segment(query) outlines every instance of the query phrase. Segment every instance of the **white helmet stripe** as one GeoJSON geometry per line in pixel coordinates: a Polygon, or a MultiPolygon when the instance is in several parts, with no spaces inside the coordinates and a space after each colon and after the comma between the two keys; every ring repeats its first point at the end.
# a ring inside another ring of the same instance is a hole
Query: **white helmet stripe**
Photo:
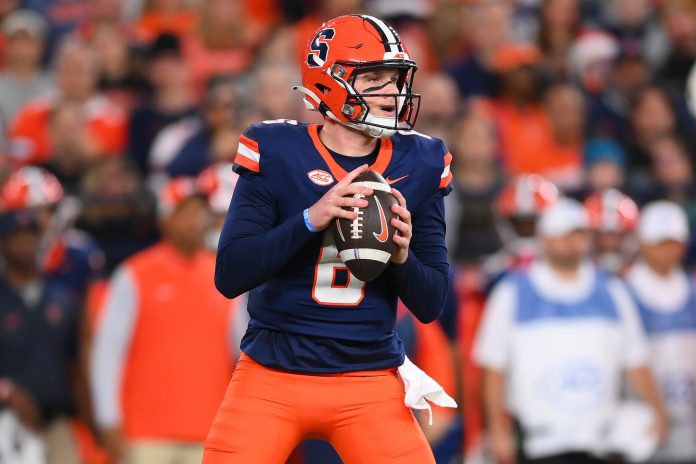
{"type": "Polygon", "coordinates": [[[400,44],[400,40],[396,37],[392,29],[381,20],[375,17],[367,15],[361,15],[382,31],[382,35],[387,39],[388,45],[390,49],[389,51],[393,53],[402,52],[400,44]]]}

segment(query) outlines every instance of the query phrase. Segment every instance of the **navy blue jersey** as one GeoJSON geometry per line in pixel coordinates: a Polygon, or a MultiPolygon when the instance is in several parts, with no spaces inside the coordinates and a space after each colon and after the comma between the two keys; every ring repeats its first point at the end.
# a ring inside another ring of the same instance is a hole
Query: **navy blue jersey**
{"type": "Polygon", "coordinates": [[[68,415],[74,413],[74,396],[70,373],[78,363],[79,321],[79,302],[72,291],[56,281],[47,280],[42,283],[42,293],[35,306],[28,306],[14,287],[9,284],[4,276],[0,276],[0,366],[0,377],[7,377],[28,391],[36,401],[43,417],[47,420],[60,415],[68,415]]]}
{"type": "Polygon", "coordinates": [[[241,345],[242,350],[258,362],[268,367],[300,372],[341,372],[395,367],[403,362],[404,348],[395,331],[397,297],[401,299],[420,321],[429,322],[438,317],[445,303],[449,282],[445,235],[443,196],[449,192],[451,156],[441,141],[413,132],[397,134],[390,139],[380,139],[379,152],[363,157],[350,157],[329,153],[318,137],[320,126],[288,121],[275,121],[252,125],[241,137],[234,168],[240,175],[219,243],[215,279],[217,288],[226,296],[234,297],[250,289],[248,305],[250,323],[241,345]],[[330,229],[316,233],[310,232],[304,222],[303,211],[317,201],[348,172],[367,162],[404,195],[412,215],[413,236],[407,261],[401,265],[390,265],[383,274],[371,282],[365,283],[350,275],[338,256],[330,229]]]}

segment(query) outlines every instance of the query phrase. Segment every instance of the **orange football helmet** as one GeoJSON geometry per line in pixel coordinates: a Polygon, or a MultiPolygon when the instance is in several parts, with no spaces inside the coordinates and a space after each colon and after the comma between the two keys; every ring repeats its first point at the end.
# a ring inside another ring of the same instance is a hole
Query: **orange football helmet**
{"type": "Polygon", "coordinates": [[[162,216],[168,216],[181,204],[189,198],[196,196],[207,196],[201,191],[195,178],[182,176],[171,179],[162,187],[157,196],[158,202],[158,213],[162,216]]]}
{"type": "Polygon", "coordinates": [[[25,166],[18,170],[9,177],[3,186],[0,195],[3,210],[7,211],[28,208],[43,206],[49,206],[57,204],[64,197],[64,190],[57,178],[45,169],[34,166],[25,166]]]}
{"type": "Polygon", "coordinates": [[[198,189],[207,195],[210,208],[216,214],[226,214],[239,176],[233,171],[231,163],[218,163],[207,168],[198,175],[197,179],[198,189]]]}
{"type": "Polygon", "coordinates": [[[414,74],[417,69],[416,63],[410,58],[405,47],[396,31],[379,19],[371,16],[358,14],[337,17],[323,24],[306,45],[301,69],[303,85],[293,87],[303,93],[305,105],[310,109],[317,110],[323,115],[349,127],[358,129],[374,137],[390,137],[399,130],[411,130],[417,118],[421,95],[413,94],[412,87],[414,74]],[[381,68],[397,69],[400,73],[396,85],[400,93],[379,93],[379,87],[369,92],[358,93],[353,86],[357,74],[381,68]],[[396,117],[377,116],[371,113],[365,97],[393,97],[396,117]]]}
{"type": "Polygon", "coordinates": [[[635,202],[629,197],[618,190],[614,189],[609,189],[602,192],[595,193],[587,197],[584,203],[586,209],[590,220],[590,227],[594,230],[600,232],[631,233],[636,229],[639,217],[639,209],[635,202]]]}
{"type": "Polygon", "coordinates": [[[559,195],[558,189],[554,184],[538,174],[530,174],[520,176],[515,179],[505,187],[499,196],[496,203],[496,209],[501,216],[508,217],[531,217],[538,216],[543,210],[557,199],[559,195]]]}

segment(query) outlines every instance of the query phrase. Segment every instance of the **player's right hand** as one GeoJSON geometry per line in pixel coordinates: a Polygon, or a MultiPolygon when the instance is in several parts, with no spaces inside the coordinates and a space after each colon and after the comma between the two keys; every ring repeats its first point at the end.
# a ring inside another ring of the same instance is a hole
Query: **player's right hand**
{"type": "Polygon", "coordinates": [[[121,427],[116,426],[107,428],[102,431],[102,438],[103,444],[107,452],[110,456],[114,463],[120,464],[124,460],[126,459],[127,443],[125,436],[121,427]]]}
{"type": "Polygon", "coordinates": [[[41,416],[38,405],[35,400],[29,392],[18,386],[14,385],[6,401],[7,406],[14,411],[24,426],[33,430],[38,430],[41,424],[41,416]]]}
{"type": "Polygon", "coordinates": [[[320,231],[328,227],[335,218],[343,218],[351,220],[356,219],[357,215],[354,211],[342,209],[347,208],[358,207],[363,208],[368,206],[368,201],[362,198],[354,198],[353,196],[358,194],[366,196],[373,194],[373,189],[351,184],[358,175],[368,170],[368,165],[364,164],[346,175],[343,179],[336,184],[309,209],[309,218],[311,223],[315,230],[320,231]]]}
{"type": "Polygon", "coordinates": [[[490,440],[490,448],[495,460],[499,464],[516,464],[516,447],[514,438],[508,430],[501,430],[499,431],[491,431],[490,440]]]}

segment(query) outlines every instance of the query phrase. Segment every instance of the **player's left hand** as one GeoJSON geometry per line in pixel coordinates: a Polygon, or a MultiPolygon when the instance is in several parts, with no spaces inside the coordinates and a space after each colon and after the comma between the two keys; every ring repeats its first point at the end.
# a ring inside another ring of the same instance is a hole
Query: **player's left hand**
{"type": "Polygon", "coordinates": [[[408,258],[409,246],[412,235],[411,213],[408,211],[406,201],[402,194],[397,190],[392,187],[392,193],[398,201],[399,205],[393,205],[392,210],[398,217],[391,220],[392,226],[398,231],[393,235],[393,240],[397,247],[392,257],[392,262],[397,265],[404,264],[408,258]]]}

